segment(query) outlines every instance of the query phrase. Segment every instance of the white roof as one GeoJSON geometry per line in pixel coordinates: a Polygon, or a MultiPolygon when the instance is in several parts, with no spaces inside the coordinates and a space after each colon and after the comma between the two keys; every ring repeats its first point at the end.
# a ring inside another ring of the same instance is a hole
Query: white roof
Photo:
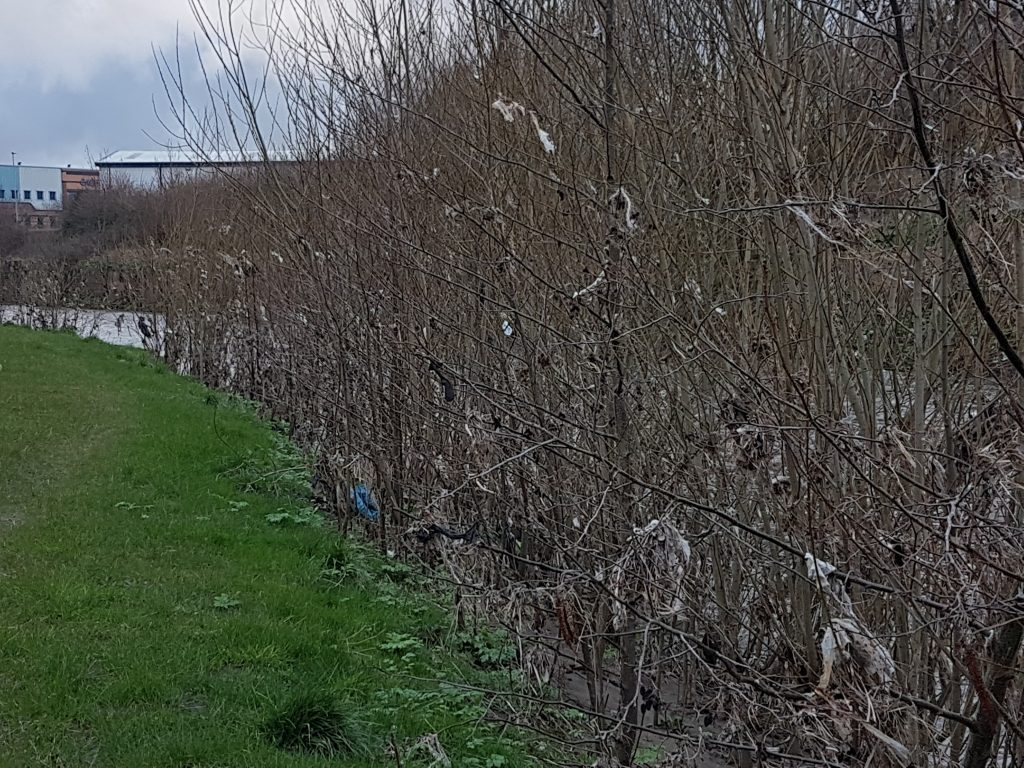
{"type": "MultiPolygon", "coordinates": [[[[180,149],[164,150],[123,150],[114,152],[97,161],[98,166],[120,165],[149,166],[179,165],[194,166],[244,164],[262,162],[264,158],[259,150],[214,150],[199,152],[180,149]]],[[[288,161],[292,159],[287,153],[271,151],[268,158],[274,162],[288,161]]]]}

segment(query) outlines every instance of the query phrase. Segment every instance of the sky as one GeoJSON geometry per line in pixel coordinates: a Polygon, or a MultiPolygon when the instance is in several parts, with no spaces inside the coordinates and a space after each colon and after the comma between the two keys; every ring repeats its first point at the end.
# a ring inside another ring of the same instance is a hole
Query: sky
{"type": "Polygon", "coordinates": [[[154,47],[172,56],[178,39],[191,55],[185,75],[194,88],[201,84],[192,41],[198,27],[185,0],[0,0],[0,163],[11,163],[10,152],[17,152],[16,161],[28,165],[80,166],[109,152],[126,149],[154,149],[173,142],[173,135],[160,123],[172,116],[154,58],[154,47]]]}

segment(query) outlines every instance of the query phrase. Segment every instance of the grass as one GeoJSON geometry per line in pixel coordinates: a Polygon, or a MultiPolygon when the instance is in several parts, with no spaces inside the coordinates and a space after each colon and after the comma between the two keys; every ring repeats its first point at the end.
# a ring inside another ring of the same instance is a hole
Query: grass
{"type": "Polygon", "coordinates": [[[509,681],[510,671],[484,672],[445,638],[445,615],[418,586],[415,571],[339,538],[310,511],[302,458],[246,405],[170,373],[143,353],[60,334],[0,326],[0,766],[224,768],[228,766],[395,766],[389,747],[396,744],[406,767],[431,765],[433,758],[416,743],[435,733],[455,767],[533,766],[523,743],[483,722],[486,702],[476,693],[423,679],[509,681]]]}

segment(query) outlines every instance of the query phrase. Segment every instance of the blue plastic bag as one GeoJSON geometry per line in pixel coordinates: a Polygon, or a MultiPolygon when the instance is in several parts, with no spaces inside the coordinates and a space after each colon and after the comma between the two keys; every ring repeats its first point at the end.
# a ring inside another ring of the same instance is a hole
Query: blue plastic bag
{"type": "Polygon", "coordinates": [[[373,498],[370,490],[365,484],[359,483],[350,491],[350,500],[357,513],[366,519],[374,522],[378,521],[380,513],[379,508],[373,498]]]}

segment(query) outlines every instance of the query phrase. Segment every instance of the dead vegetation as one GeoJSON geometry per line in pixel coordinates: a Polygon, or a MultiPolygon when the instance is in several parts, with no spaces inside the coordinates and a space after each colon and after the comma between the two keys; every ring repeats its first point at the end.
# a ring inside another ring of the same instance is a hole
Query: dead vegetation
{"type": "Polygon", "coordinates": [[[276,8],[290,23],[245,26],[240,16],[202,16],[221,78],[208,83],[221,109],[198,120],[165,70],[187,141],[199,150],[238,144],[294,152],[300,163],[220,180],[228,205],[213,212],[181,206],[152,252],[151,307],[167,314],[167,356],[205,381],[255,398],[289,423],[320,459],[322,484],[347,522],[348,488],[370,484],[384,512],[372,530],[386,548],[435,561],[457,586],[457,614],[483,614],[514,632],[533,699],[559,698],[591,715],[590,750],[626,766],[653,736],[671,740],[664,766],[723,749],[744,765],[1009,766],[1024,762],[1021,713],[1022,436],[1024,260],[1021,254],[1021,9],[1001,2],[850,3],[642,0],[533,4],[363,0],[358,4],[288,2],[276,8]]]}

